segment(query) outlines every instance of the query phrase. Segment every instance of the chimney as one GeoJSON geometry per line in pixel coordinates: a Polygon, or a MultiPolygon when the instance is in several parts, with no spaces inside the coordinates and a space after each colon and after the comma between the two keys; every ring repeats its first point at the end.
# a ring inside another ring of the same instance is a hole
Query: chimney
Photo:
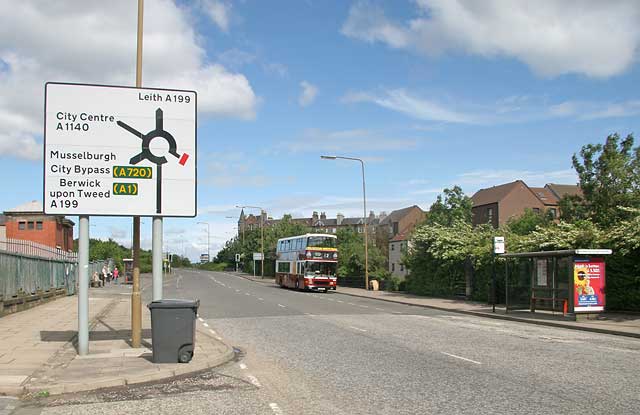
{"type": "Polygon", "coordinates": [[[312,218],[313,222],[319,221],[318,220],[318,212],[316,211],[314,211],[312,215],[312,218]]]}
{"type": "Polygon", "coordinates": [[[261,211],[261,217],[262,215],[261,221],[262,219],[263,223],[267,221],[268,220],[267,213],[266,211],[261,211]]]}
{"type": "Polygon", "coordinates": [[[326,220],[326,214],[325,212],[321,212],[320,219],[322,220],[326,220]]]}
{"type": "Polygon", "coordinates": [[[375,219],[375,214],[373,210],[371,210],[369,214],[369,220],[371,220],[375,219]]]}
{"type": "Polygon", "coordinates": [[[342,223],[344,219],[344,215],[340,213],[338,213],[337,216],[337,224],[339,227],[342,223]]]}
{"type": "Polygon", "coordinates": [[[382,221],[385,217],[386,219],[387,215],[386,211],[381,211],[379,215],[379,220],[382,221]]]}

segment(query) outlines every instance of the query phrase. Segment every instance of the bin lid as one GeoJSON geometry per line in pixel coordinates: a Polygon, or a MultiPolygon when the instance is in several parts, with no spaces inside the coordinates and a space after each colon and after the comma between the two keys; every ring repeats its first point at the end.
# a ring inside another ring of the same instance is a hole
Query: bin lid
{"type": "Polygon", "coordinates": [[[146,306],[150,309],[159,308],[165,309],[186,308],[198,308],[200,303],[199,299],[194,300],[180,299],[164,299],[160,300],[153,301],[146,306]]]}

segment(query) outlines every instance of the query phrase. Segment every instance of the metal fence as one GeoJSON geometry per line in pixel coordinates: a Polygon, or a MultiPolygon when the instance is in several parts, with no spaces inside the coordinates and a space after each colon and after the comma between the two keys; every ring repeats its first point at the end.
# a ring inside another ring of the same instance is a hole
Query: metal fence
{"type": "Polygon", "coordinates": [[[61,249],[53,248],[49,246],[37,243],[32,241],[8,238],[4,240],[0,240],[0,251],[8,252],[36,257],[59,260],[67,262],[77,262],[77,252],[68,252],[61,249]]]}
{"type": "Polygon", "coordinates": [[[9,252],[0,251],[0,294],[4,300],[20,295],[29,295],[44,291],[63,288],[67,290],[68,295],[75,294],[78,270],[76,262],[45,258],[9,252]]]}

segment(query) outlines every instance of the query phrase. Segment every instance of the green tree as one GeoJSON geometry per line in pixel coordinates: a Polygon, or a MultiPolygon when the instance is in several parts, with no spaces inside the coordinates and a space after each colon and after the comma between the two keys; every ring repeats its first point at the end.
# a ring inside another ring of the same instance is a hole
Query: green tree
{"type": "Polygon", "coordinates": [[[535,212],[531,209],[527,208],[522,216],[511,218],[507,223],[510,231],[518,235],[526,235],[536,230],[536,228],[548,225],[552,220],[551,216],[547,213],[535,212]]]}
{"type": "Polygon", "coordinates": [[[629,213],[620,207],[636,208],[640,207],[640,147],[633,148],[634,138],[630,133],[623,141],[617,133],[608,136],[604,144],[590,144],[583,146],[580,152],[580,157],[574,154],[572,160],[574,168],[578,174],[586,205],[591,218],[597,223],[607,227],[613,225],[619,221],[630,217],[629,213]]]}
{"type": "Polygon", "coordinates": [[[446,188],[443,191],[443,195],[438,195],[437,199],[431,206],[426,218],[426,223],[431,224],[437,224],[450,226],[456,221],[462,221],[467,223],[471,223],[472,211],[472,203],[471,198],[465,195],[460,187],[456,185],[452,189],[446,188]]]}

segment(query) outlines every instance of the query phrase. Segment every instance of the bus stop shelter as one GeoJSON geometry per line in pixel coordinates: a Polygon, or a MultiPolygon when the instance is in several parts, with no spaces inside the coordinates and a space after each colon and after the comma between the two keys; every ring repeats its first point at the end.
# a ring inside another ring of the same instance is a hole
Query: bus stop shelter
{"type": "Polygon", "coordinates": [[[508,253],[499,256],[505,259],[505,294],[506,312],[517,310],[545,310],[571,316],[580,313],[598,313],[604,311],[606,282],[604,256],[612,254],[611,249],[577,249],[573,250],[542,251],[538,252],[508,253]]]}

